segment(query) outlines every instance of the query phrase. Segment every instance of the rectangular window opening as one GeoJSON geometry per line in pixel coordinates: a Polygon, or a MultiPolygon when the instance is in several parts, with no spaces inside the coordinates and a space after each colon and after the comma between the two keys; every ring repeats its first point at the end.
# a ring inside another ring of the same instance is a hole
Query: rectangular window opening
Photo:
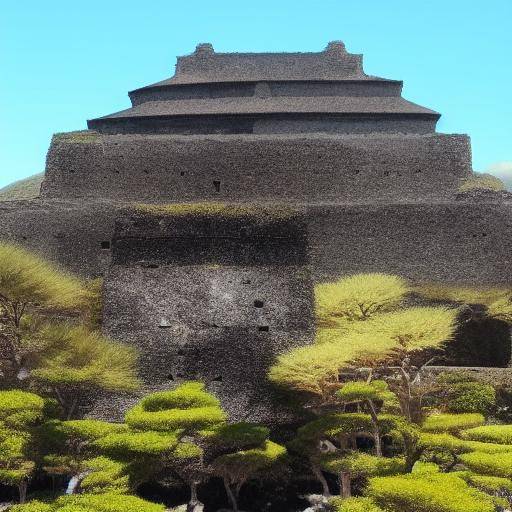
{"type": "Polygon", "coordinates": [[[217,180],[214,180],[213,183],[214,187],[216,192],[219,193],[221,189],[221,182],[217,180]]]}
{"type": "Polygon", "coordinates": [[[102,241],[101,244],[101,249],[106,250],[110,249],[111,245],[110,241],[102,241]]]}

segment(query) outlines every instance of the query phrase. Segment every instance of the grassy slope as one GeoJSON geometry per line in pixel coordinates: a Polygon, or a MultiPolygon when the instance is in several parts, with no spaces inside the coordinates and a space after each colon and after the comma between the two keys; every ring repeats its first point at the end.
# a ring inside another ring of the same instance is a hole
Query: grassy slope
{"type": "Polygon", "coordinates": [[[17,181],[0,189],[0,201],[18,200],[25,199],[31,199],[39,196],[40,186],[44,176],[44,173],[40,173],[24,179],[17,181]]]}

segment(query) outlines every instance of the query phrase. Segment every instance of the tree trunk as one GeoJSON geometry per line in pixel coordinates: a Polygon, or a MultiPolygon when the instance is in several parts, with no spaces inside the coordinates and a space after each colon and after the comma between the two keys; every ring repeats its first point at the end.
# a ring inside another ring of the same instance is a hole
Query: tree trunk
{"type": "Polygon", "coordinates": [[[312,465],[312,470],[315,476],[321,484],[322,488],[322,495],[328,498],[331,497],[330,489],[329,488],[328,483],[321,470],[317,465],[313,464],[312,465]]]}
{"type": "Polygon", "coordinates": [[[203,503],[200,502],[198,498],[197,491],[197,489],[199,482],[190,482],[190,489],[191,493],[190,496],[190,500],[187,506],[187,512],[197,512],[198,508],[199,507],[203,507],[203,503]]]}
{"type": "Polygon", "coordinates": [[[340,476],[341,497],[346,498],[350,498],[351,496],[351,478],[350,474],[346,472],[342,472],[340,476]]]}
{"type": "Polygon", "coordinates": [[[224,483],[225,489],[232,506],[233,512],[239,512],[237,500],[237,498],[230,485],[227,479],[224,479],[224,483]]]}
{"type": "Polygon", "coordinates": [[[375,445],[376,456],[381,457],[383,456],[382,447],[382,441],[379,427],[378,422],[378,418],[376,410],[374,405],[371,400],[367,400],[367,404],[370,412],[370,415],[374,431],[373,433],[375,445]]]}
{"type": "Polygon", "coordinates": [[[28,483],[26,479],[23,479],[18,485],[19,496],[19,500],[20,504],[24,504],[26,501],[27,491],[28,487],[28,483]]]}

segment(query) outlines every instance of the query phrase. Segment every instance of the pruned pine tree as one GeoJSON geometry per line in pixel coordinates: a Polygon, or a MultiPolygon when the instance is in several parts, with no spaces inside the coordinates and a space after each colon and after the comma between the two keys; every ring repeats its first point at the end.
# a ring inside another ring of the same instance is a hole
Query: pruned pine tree
{"type": "Polygon", "coordinates": [[[19,390],[0,391],[0,482],[5,485],[14,486],[18,489],[20,503],[25,503],[29,481],[35,468],[34,453],[34,440],[33,429],[43,418],[44,400],[35,394],[19,390]]]}
{"type": "Polygon", "coordinates": [[[35,255],[17,246],[0,242],[0,370],[3,380],[10,385],[20,385],[20,380],[26,372],[25,361],[39,351],[38,339],[30,335],[37,328],[38,322],[34,316],[41,312],[64,312],[75,311],[83,307],[85,289],[81,281],[69,275],[35,255]]]}
{"type": "Polygon", "coordinates": [[[245,449],[239,449],[219,456],[211,463],[212,472],[223,479],[225,489],[234,512],[239,512],[238,503],[240,490],[247,481],[255,478],[268,476],[271,471],[284,462],[286,454],[286,448],[267,439],[261,440],[261,428],[255,426],[252,433],[250,427],[246,425],[243,444],[247,445],[245,449]]]}
{"type": "MultiPolygon", "coordinates": [[[[308,395],[312,401],[331,402],[343,383],[340,373],[353,372],[364,366],[371,370],[369,380],[373,379],[371,369],[385,370],[383,377],[398,397],[404,415],[408,420],[421,421],[418,416],[420,396],[414,395],[420,389],[414,385],[422,365],[430,360],[430,355],[421,361],[422,355],[429,351],[442,350],[444,344],[452,339],[456,328],[458,309],[445,307],[415,307],[396,309],[407,290],[405,284],[396,285],[395,280],[389,279],[397,288],[387,296],[382,291],[382,274],[376,280],[373,274],[342,278],[335,286],[351,289],[353,281],[366,284],[358,287],[371,298],[366,306],[362,295],[355,302],[318,299],[322,305],[318,314],[321,319],[314,345],[298,348],[280,356],[268,375],[274,383],[308,395]],[[334,326],[337,318],[350,318],[341,326],[334,326]],[[328,328],[323,328],[327,318],[334,319],[328,328]],[[357,315],[353,312],[366,311],[365,315],[357,315]]],[[[328,288],[336,289],[334,284],[328,288]]]]}
{"type": "Polygon", "coordinates": [[[92,393],[103,392],[131,392],[137,389],[140,383],[137,377],[136,363],[137,359],[136,351],[132,347],[116,342],[83,327],[64,323],[44,324],[37,333],[45,348],[34,363],[30,375],[39,389],[55,397],[64,412],[64,418],[69,419],[76,417],[81,401],[92,393]]]}
{"type": "Polygon", "coordinates": [[[197,486],[209,475],[204,460],[204,445],[208,436],[212,435],[214,429],[225,422],[226,416],[222,410],[218,399],[204,389],[204,384],[199,382],[187,382],[170,391],[157,392],[146,396],[140,402],[127,412],[125,419],[128,428],[126,432],[112,434],[98,440],[96,444],[101,451],[110,457],[127,463],[133,489],[144,481],[174,472],[190,486],[191,494],[188,507],[192,510],[200,504],[197,494],[197,486]]]}
{"type": "Polygon", "coordinates": [[[90,419],[61,421],[57,420],[48,421],[39,428],[39,438],[43,469],[52,476],[59,476],[68,478],[66,494],[74,494],[80,491],[88,491],[103,492],[114,491],[119,492],[128,490],[126,483],[127,478],[123,473],[123,468],[116,466],[114,462],[100,456],[99,450],[95,444],[96,441],[113,433],[125,432],[128,428],[123,424],[119,424],[90,419]],[[105,481],[103,486],[99,485],[102,477],[105,481]]]}

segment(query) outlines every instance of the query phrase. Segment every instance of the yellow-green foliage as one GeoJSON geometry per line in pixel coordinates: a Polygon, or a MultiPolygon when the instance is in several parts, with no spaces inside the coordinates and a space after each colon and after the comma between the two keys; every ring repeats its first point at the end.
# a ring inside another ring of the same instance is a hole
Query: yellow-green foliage
{"type": "Polygon", "coordinates": [[[344,277],[335,282],[322,283],[315,287],[315,310],[319,322],[328,325],[336,324],[337,318],[350,321],[366,319],[376,313],[388,310],[398,305],[409,290],[407,282],[403,279],[397,276],[378,273],[359,274],[348,277],[344,277]]]}
{"type": "Polygon", "coordinates": [[[130,432],[114,433],[98,439],[95,444],[102,452],[106,453],[115,458],[129,458],[139,454],[156,455],[171,451],[178,445],[178,436],[174,433],[149,431],[147,432],[130,432]]]}
{"type": "Polygon", "coordinates": [[[322,457],[321,464],[324,470],[333,474],[349,473],[352,478],[363,476],[392,475],[401,473],[405,471],[405,462],[403,458],[397,457],[392,458],[384,457],[379,457],[362,452],[353,451],[339,454],[337,453],[329,454],[322,457]]]}
{"type": "Polygon", "coordinates": [[[469,484],[489,494],[494,494],[504,490],[512,493],[512,479],[496,476],[479,475],[471,473],[468,473],[464,478],[469,484]]]}
{"type": "Polygon", "coordinates": [[[512,425],[487,425],[483,426],[477,426],[474,428],[469,428],[461,432],[461,436],[465,439],[476,441],[480,441],[488,443],[494,443],[506,445],[512,445],[512,425]]]}
{"type": "Polygon", "coordinates": [[[33,393],[23,391],[14,389],[15,390],[8,390],[0,391],[0,427],[6,427],[10,429],[22,429],[27,425],[36,421],[42,418],[45,405],[44,400],[39,396],[33,393]]]}
{"type": "Polygon", "coordinates": [[[140,385],[136,375],[136,352],[132,347],[107,339],[97,332],[91,332],[83,327],[64,324],[47,324],[40,332],[40,336],[46,340],[46,347],[36,367],[32,371],[32,376],[53,386],[65,385],[95,387],[110,391],[133,391],[140,385]]]}
{"type": "Polygon", "coordinates": [[[372,401],[380,399],[383,394],[389,393],[387,384],[384,381],[376,380],[369,383],[362,381],[357,381],[347,382],[343,384],[343,387],[336,392],[337,398],[342,402],[346,403],[363,401],[368,400],[372,400],[372,401]]]}
{"type": "Polygon", "coordinates": [[[427,432],[455,432],[485,424],[485,419],[483,415],[478,413],[466,413],[464,414],[434,414],[427,417],[422,425],[422,429],[427,432]]]}
{"type": "Polygon", "coordinates": [[[123,432],[127,429],[126,425],[90,419],[84,419],[82,420],[74,420],[64,421],[56,423],[56,429],[60,431],[70,440],[93,441],[115,433],[123,432]]]}
{"type": "Polygon", "coordinates": [[[464,179],[459,187],[459,192],[468,192],[478,190],[482,190],[501,191],[506,190],[505,184],[497,177],[493,175],[484,173],[473,173],[471,177],[464,179]]]}
{"type": "Polygon", "coordinates": [[[414,465],[411,472],[417,475],[422,475],[435,473],[439,473],[441,470],[440,466],[432,462],[418,461],[414,465]]]}
{"type": "Polygon", "coordinates": [[[477,473],[493,476],[512,478],[512,452],[496,453],[470,452],[460,456],[461,461],[471,470],[477,473]]]}
{"type": "Polygon", "coordinates": [[[83,494],[79,495],[63,496],[51,503],[47,504],[38,501],[30,502],[24,505],[17,505],[9,509],[13,512],[164,512],[165,508],[163,505],[152,503],[134,496],[111,493],[105,494],[83,494]]]}
{"type": "Polygon", "coordinates": [[[329,505],[333,508],[333,512],[384,512],[371,498],[363,497],[354,497],[345,499],[340,497],[332,497],[329,501],[329,505]]]}
{"type": "Polygon", "coordinates": [[[479,304],[485,306],[488,315],[512,324],[512,289],[503,287],[478,287],[449,285],[442,283],[423,283],[414,290],[424,297],[429,299],[453,302],[460,304],[474,305],[479,304]]]}
{"type": "Polygon", "coordinates": [[[325,415],[304,425],[297,430],[297,437],[304,442],[315,442],[321,438],[329,437],[350,436],[365,432],[372,432],[373,426],[370,415],[361,413],[335,413],[325,415]]]}
{"type": "Polygon", "coordinates": [[[90,471],[82,480],[80,484],[82,491],[89,493],[110,493],[123,494],[128,493],[130,489],[129,482],[129,477],[126,473],[126,465],[103,456],[84,461],[83,468],[90,471]]]}
{"type": "Polygon", "coordinates": [[[90,130],[80,130],[82,131],[63,132],[55,133],[53,137],[53,142],[60,142],[81,144],[92,143],[100,140],[100,136],[97,132],[90,130]]]}
{"type": "Polygon", "coordinates": [[[278,219],[288,219],[298,212],[286,205],[277,204],[269,206],[246,204],[239,204],[215,202],[201,202],[199,203],[181,203],[159,204],[137,204],[133,205],[134,210],[141,213],[160,216],[179,217],[197,217],[226,218],[231,219],[235,218],[246,219],[250,219],[256,221],[270,221],[278,219]]]}
{"type": "Polygon", "coordinates": [[[219,400],[204,390],[204,384],[199,382],[188,382],[171,391],[157,392],[144,397],[141,402],[128,411],[125,418],[126,422],[132,429],[147,431],[145,430],[163,431],[184,430],[188,432],[196,432],[213,427],[225,421],[226,417],[220,406],[219,400]]]}
{"type": "Polygon", "coordinates": [[[362,336],[358,334],[343,336],[338,329],[321,329],[318,334],[319,339],[315,345],[300,347],[278,357],[276,364],[270,369],[269,379],[277,384],[299,391],[303,391],[319,395],[323,395],[330,384],[337,384],[340,368],[348,367],[354,364],[360,358],[376,352],[380,349],[369,336],[362,336]]]}
{"type": "Polygon", "coordinates": [[[274,442],[267,440],[259,447],[235,452],[222,455],[216,459],[212,464],[212,469],[215,474],[226,479],[230,482],[242,482],[259,473],[268,470],[275,464],[283,460],[286,454],[286,448],[274,442]]]}
{"type": "Polygon", "coordinates": [[[374,499],[378,505],[387,510],[405,512],[494,512],[495,508],[493,500],[490,496],[470,487],[465,481],[454,474],[444,474],[438,473],[420,474],[422,473],[387,477],[376,477],[371,479],[367,491],[368,495],[374,499]]]}
{"type": "Polygon", "coordinates": [[[473,451],[477,451],[490,454],[497,453],[512,452],[512,445],[504,445],[461,439],[450,434],[446,433],[424,433],[421,434],[420,443],[423,447],[430,450],[445,451],[453,453],[464,453],[473,451]]]}
{"type": "Polygon", "coordinates": [[[29,428],[43,417],[44,400],[34,394],[17,390],[0,391],[0,482],[6,485],[17,485],[28,478],[34,469],[35,465],[30,447],[32,438],[29,428]]]}
{"type": "Polygon", "coordinates": [[[457,310],[441,307],[413,307],[397,311],[376,315],[367,321],[356,324],[355,328],[361,332],[372,333],[375,338],[391,339],[394,343],[394,351],[412,352],[429,348],[439,348],[452,338],[455,330],[457,310]]]}
{"type": "Polygon", "coordinates": [[[460,382],[449,386],[446,406],[449,411],[457,413],[466,412],[478,412],[486,415],[495,406],[496,400],[496,393],[493,386],[479,382],[460,382]]]}
{"type": "Polygon", "coordinates": [[[232,424],[223,424],[214,429],[214,430],[208,438],[208,441],[217,447],[229,451],[252,446],[261,445],[268,437],[270,432],[268,428],[264,426],[243,422],[232,424]]]}
{"type": "MultiPolygon", "coordinates": [[[[83,283],[79,280],[68,275],[53,265],[20,247],[10,244],[0,242],[0,294],[12,303],[41,305],[47,307],[53,307],[71,309],[79,307],[83,301],[83,283]]],[[[2,303],[0,309],[6,306],[2,303]]]]}
{"type": "Polygon", "coordinates": [[[353,322],[348,332],[342,329],[319,329],[315,345],[297,348],[278,357],[276,364],[270,368],[269,379],[277,384],[293,389],[323,396],[338,383],[338,376],[340,369],[356,366],[363,366],[394,357],[398,353],[409,353],[428,348],[438,348],[452,338],[455,328],[456,310],[440,307],[416,307],[399,311],[377,314],[365,321],[353,322]]]}

